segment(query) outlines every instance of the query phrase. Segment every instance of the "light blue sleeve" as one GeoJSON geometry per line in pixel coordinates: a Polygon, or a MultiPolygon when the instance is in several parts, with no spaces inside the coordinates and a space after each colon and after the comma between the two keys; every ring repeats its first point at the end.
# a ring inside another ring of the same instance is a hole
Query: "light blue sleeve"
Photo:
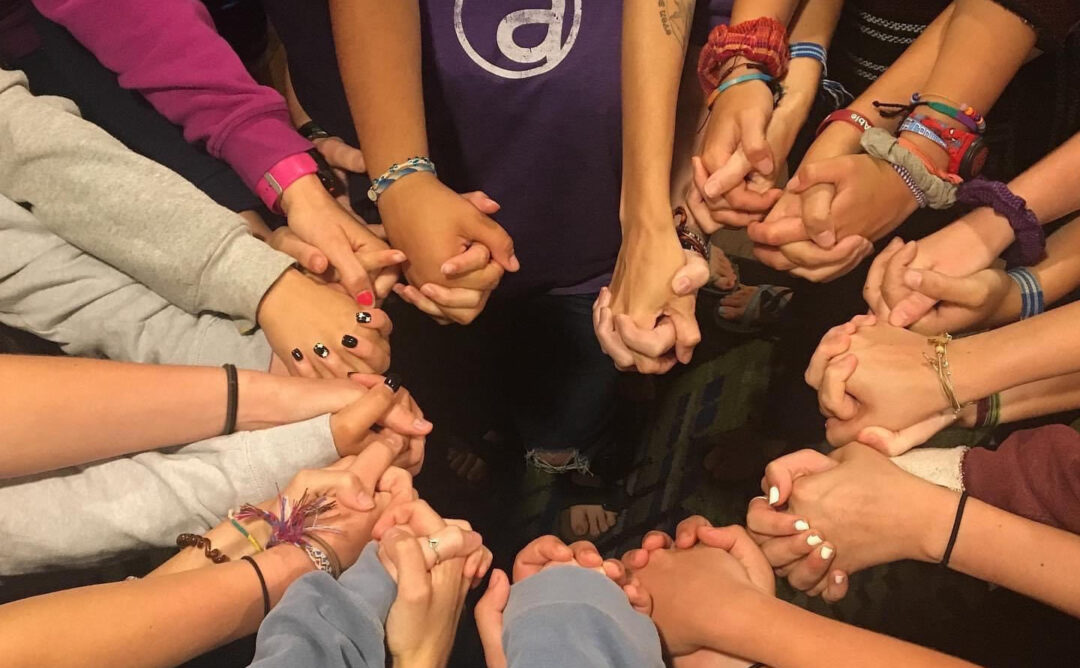
{"type": "Polygon", "coordinates": [[[378,560],[376,543],[371,543],[366,547],[357,563],[342,575],[339,582],[320,571],[306,574],[291,585],[282,599],[262,623],[257,636],[256,653],[251,666],[257,668],[290,668],[307,667],[330,668],[383,668],[385,664],[384,623],[396,594],[396,586],[378,560]]]}
{"type": "Polygon", "coordinates": [[[632,609],[621,589],[600,573],[573,566],[551,568],[514,585],[504,617],[503,642],[509,668],[621,668],[631,666],[635,668],[663,668],[659,636],[651,620],[632,609]]]}

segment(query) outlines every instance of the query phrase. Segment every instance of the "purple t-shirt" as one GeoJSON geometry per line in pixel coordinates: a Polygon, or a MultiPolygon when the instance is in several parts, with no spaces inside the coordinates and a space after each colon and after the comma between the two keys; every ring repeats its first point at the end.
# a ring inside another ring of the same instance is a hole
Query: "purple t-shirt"
{"type": "MultiPolygon", "coordinates": [[[[619,207],[621,183],[621,109],[620,82],[622,2],[602,0],[421,0],[425,99],[432,155],[442,180],[457,191],[482,189],[503,206],[495,218],[514,239],[522,271],[505,276],[499,292],[548,291],[590,284],[613,269],[620,242],[619,207]]],[[[700,3],[712,16],[728,14],[731,0],[700,3]]]]}

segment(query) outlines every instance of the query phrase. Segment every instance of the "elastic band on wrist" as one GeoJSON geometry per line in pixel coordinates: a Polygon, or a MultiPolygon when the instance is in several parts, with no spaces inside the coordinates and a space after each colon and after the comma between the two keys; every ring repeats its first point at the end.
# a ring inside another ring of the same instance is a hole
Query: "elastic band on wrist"
{"type": "Polygon", "coordinates": [[[226,373],[227,381],[227,407],[226,420],[222,435],[230,435],[234,433],[236,428],[238,407],[238,376],[236,366],[228,363],[223,365],[226,373]]]}
{"type": "Polygon", "coordinates": [[[754,72],[743,75],[730,79],[719,84],[717,88],[711,93],[707,101],[707,105],[710,109],[719,96],[727,90],[735,86],[752,81],[762,81],[769,85],[774,81],[774,77],[763,72],[754,72]]]}
{"type": "Polygon", "coordinates": [[[965,491],[961,493],[953,525],[947,545],[942,559],[940,563],[943,567],[948,568],[951,557],[958,535],[969,493],[965,491]]]}
{"type": "Polygon", "coordinates": [[[377,203],[381,195],[393,184],[404,177],[420,172],[425,172],[436,174],[436,167],[429,158],[422,156],[416,156],[400,164],[394,163],[384,174],[373,180],[367,195],[372,202],[377,203]]]}
{"type": "Polygon", "coordinates": [[[254,570],[259,580],[262,595],[263,607],[263,615],[264,619],[269,613],[271,608],[270,601],[270,596],[266,581],[262,572],[256,561],[251,556],[243,556],[242,559],[250,564],[254,570]]]}
{"type": "Polygon", "coordinates": [[[1011,191],[1007,185],[1001,182],[977,178],[966,182],[957,190],[957,202],[972,206],[989,206],[997,213],[1006,218],[1014,232],[1015,242],[1002,254],[1010,267],[1038,265],[1046,256],[1046,244],[1045,233],[1036,216],[1028,207],[1025,200],[1011,191]]]}
{"type": "Polygon", "coordinates": [[[1021,321],[1045,312],[1045,298],[1039,279],[1027,268],[1021,267],[1009,270],[1007,274],[1014,280],[1021,290],[1022,307],[1020,317],[1021,321]]]}
{"type": "Polygon", "coordinates": [[[850,125],[863,132],[875,127],[865,116],[851,109],[844,108],[832,112],[820,123],[816,131],[816,136],[820,135],[826,128],[829,125],[835,122],[843,122],[850,125]]]}

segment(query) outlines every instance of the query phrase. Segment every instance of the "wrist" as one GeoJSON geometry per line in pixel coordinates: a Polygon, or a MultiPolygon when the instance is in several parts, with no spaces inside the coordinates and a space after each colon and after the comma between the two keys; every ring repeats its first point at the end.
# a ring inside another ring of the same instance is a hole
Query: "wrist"
{"type": "MultiPolygon", "coordinates": [[[[379,195],[377,205],[380,212],[385,213],[392,212],[403,203],[418,200],[422,201],[433,189],[445,189],[446,187],[432,172],[418,171],[396,181],[379,195]]],[[[383,222],[388,228],[392,226],[393,215],[383,222]]]]}
{"type": "Polygon", "coordinates": [[[283,190],[280,201],[280,208],[287,217],[298,209],[316,207],[323,207],[333,205],[337,205],[316,174],[312,173],[299,178],[283,190]]]}
{"type": "Polygon", "coordinates": [[[314,570],[314,565],[303,550],[293,545],[279,545],[257,554],[252,558],[257,562],[266,582],[267,588],[270,594],[271,606],[275,605],[283,597],[286,590],[291,583],[303,575],[314,570]]]}
{"type": "Polygon", "coordinates": [[[256,320],[258,325],[265,330],[273,326],[277,315],[281,313],[283,304],[287,304],[289,295],[294,294],[297,289],[303,287],[305,283],[310,281],[295,269],[288,269],[272,284],[263,297],[256,312],[256,320]]]}
{"type": "Polygon", "coordinates": [[[995,388],[991,382],[992,372],[990,360],[997,358],[994,356],[988,357],[982,353],[985,337],[991,336],[992,332],[956,339],[949,346],[949,363],[952,374],[954,391],[959,402],[966,404],[992,394],[1002,388],[995,388]]]}
{"type": "Polygon", "coordinates": [[[914,500],[913,504],[908,507],[913,511],[908,513],[911,535],[907,542],[912,546],[911,552],[905,556],[912,559],[929,563],[939,563],[942,559],[950,536],[959,498],[959,493],[930,483],[924,483],[927,492],[914,500]]]}
{"type": "Polygon", "coordinates": [[[658,198],[657,200],[645,203],[627,202],[620,217],[623,236],[623,245],[626,246],[628,239],[641,240],[661,238],[674,231],[675,227],[672,207],[669,198],[658,198]]]}
{"type": "Polygon", "coordinates": [[[281,400],[281,383],[288,383],[290,379],[275,376],[262,372],[247,370],[238,370],[238,396],[237,431],[249,431],[267,428],[283,424],[281,417],[288,414],[289,402],[281,400]]]}

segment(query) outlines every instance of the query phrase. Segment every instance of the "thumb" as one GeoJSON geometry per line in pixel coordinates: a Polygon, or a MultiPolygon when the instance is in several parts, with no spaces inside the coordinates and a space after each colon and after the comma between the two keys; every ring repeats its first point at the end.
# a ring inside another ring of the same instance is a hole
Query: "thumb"
{"type": "Polygon", "coordinates": [[[342,455],[352,454],[361,441],[370,433],[372,427],[391,409],[394,399],[394,391],[384,383],[371,388],[357,400],[333,414],[330,419],[331,431],[335,444],[342,455]]]}
{"type": "Polygon", "coordinates": [[[909,269],[905,273],[903,279],[905,285],[911,289],[919,292],[926,296],[939,301],[952,303],[969,308],[978,308],[983,304],[987,296],[986,291],[978,279],[971,277],[952,277],[930,270],[909,269]]]}
{"type": "Polygon", "coordinates": [[[469,225],[467,229],[463,231],[465,237],[483,244],[490,250],[492,259],[507,271],[516,273],[520,268],[520,263],[515,254],[514,244],[513,240],[507,232],[493,220],[484,216],[476,218],[474,224],[469,225]]]}
{"type": "Polygon", "coordinates": [[[317,275],[321,275],[329,269],[329,262],[325,255],[316,247],[303,241],[293,233],[275,235],[276,239],[271,236],[271,246],[294,259],[306,270],[317,275]]]}
{"type": "Polygon", "coordinates": [[[815,185],[826,183],[837,185],[842,181],[849,171],[844,164],[836,160],[824,160],[803,165],[789,181],[786,188],[789,192],[800,193],[815,185]]]}
{"type": "Polygon", "coordinates": [[[951,409],[930,417],[921,422],[896,432],[880,427],[868,427],[859,432],[856,440],[871,447],[888,456],[896,456],[925,443],[932,437],[955,422],[957,417],[951,409]]]}
{"type": "Polygon", "coordinates": [[[506,668],[507,664],[502,642],[503,622],[503,613],[508,603],[511,589],[508,577],[504,571],[496,568],[491,574],[486,592],[476,603],[474,614],[488,668],[506,668]]]}
{"type": "Polygon", "coordinates": [[[710,174],[704,183],[703,191],[710,197],[719,197],[731,190],[745,179],[752,166],[741,151],[737,151],[729,159],[725,160],[717,170],[710,174]]]}
{"type": "Polygon", "coordinates": [[[707,283],[710,275],[710,271],[707,261],[694,251],[687,251],[687,262],[675,274],[672,281],[672,290],[675,295],[682,296],[694,293],[707,283]]]}
{"type": "Polygon", "coordinates": [[[398,590],[395,604],[404,601],[412,605],[418,604],[425,608],[432,594],[429,573],[423,551],[415,537],[406,531],[398,528],[393,528],[385,533],[380,545],[396,570],[398,590]]]}
{"type": "Polygon", "coordinates": [[[810,449],[805,449],[781,457],[771,462],[767,465],[762,483],[762,490],[766,493],[770,506],[778,506],[784,504],[788,501],[795,480],[801,477],[830,470],[838,465],[836,461],[818,451],[810,449]]]}

